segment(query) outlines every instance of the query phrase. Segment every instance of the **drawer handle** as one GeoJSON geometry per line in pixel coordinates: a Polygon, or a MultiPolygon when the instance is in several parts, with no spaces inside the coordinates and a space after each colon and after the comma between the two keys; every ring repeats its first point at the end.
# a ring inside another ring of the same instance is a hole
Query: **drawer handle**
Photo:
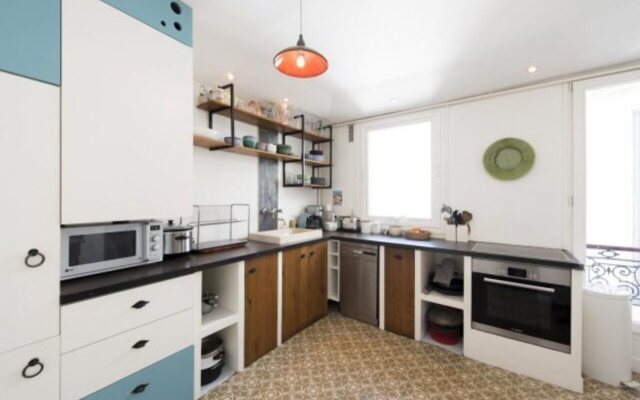
{"type": "Polygon", "coordinates": [[[141,340],[137,342],[131,347],[134,349],[139,349],[145,347],[145,345],[150,341],[146,340],[141,340]]]}
{"type": "Polygon", "coordinates": [[[315,254],[315,251],[312,251],[312,253],[311,251],[309,255],[312,256],[315,254]]]}
{"type": "Polygon", "coordinates": [[[306,257],[306,254],[301,254],[300,257],[302,259],[306,257]]]}
{"type": "Polygon", "coordinates": [[[149,301],[141,300],[132,305],[132,308],[138,309],[142,309],[144,307],[148,304],[149,304],[149,301]]]}
{"type": "Polygon", "coordinates": [[[400,255],[396,254],[395,256],[394,254],[394,258],[398,260],[401,260],[403,257],[400,255]]]}
{"type": "Polygon", "coordinates": [[[43,372],[44,369],[44,365],[42,364],[38,358],[32,358],[24,368],[22,371],[22,376],[27,379],[30,379],[35,377],[39,375],[43,372]],[[37,366],[37,370],[35,372],[31,373],[30,374],[28,370],[37,366]]]}
{"type": "Polygon", "coordinates": [[[38,249],[33,248],[28,251],[28,255],[26,257],[24,261],[25,265],[30,268],[35,268],[40,266],[45,263],[45,258],[44,254],[40,253],[38,249]],[[31,260],[34,259],[35,257],[35,260],[31,260]]]}
{"type": "Polygon", "coordinates": [[[249,270],[249,274],[255,274],[253,273],[257,272],[256,268],[252,268],[249,270]]]}
{"type": "Polygon", "coordinates": [[[148,383],[144,383],[137,386],[133,389],[132,393],[135,394],[143,393],[149,385],[148,383]]]}

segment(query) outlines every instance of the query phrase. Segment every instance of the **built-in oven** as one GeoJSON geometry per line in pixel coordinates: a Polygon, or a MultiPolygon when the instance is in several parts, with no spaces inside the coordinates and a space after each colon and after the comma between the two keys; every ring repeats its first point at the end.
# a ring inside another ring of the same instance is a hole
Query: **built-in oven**
{"type": "Polygon", "coordinates": [[[474,259],[472,269],[472,329],[478,330],[498,335],[563,352],[570,353],[571,339],[571,273],[569,269],[483,259],[474,259]]]}
{"type": "Polygon", "coordinates": [[[113,270],[160,261],[163,259],[163,228],[161,222],[144,221],[136,222],[75,226],[66,226],[61,229],[61,280],[90,275],[113,270]]]}

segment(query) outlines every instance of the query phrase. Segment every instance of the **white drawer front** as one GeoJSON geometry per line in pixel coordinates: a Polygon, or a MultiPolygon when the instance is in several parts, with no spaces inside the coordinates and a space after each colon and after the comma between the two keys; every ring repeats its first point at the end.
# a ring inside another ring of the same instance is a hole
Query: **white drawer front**
{"type": "Polygon", "coordinates": [[[160,320],[66,354],[62,355],[62,399],[69,400],[77,400],[111,384],[176,352],[194,344],[194,311],[190,309],[160,320]],[[133,348],[142,341],[146,341],[143,347],[133,348]]]}
{"type": "Polygon", "coordinates": [[[104,296],[94,299],[71,304],[62,307],[61,318],[62,354],[66,353],[115,335],[190,308],[194,307],[194,297],[195,279],[194,275],[189,275],[104,296]],[[143,306],[139,309],[133,306],[140,301],[143,306]]]}
{"type": "Polygon", "coordinates": [[[21,400],[33,399],[44,400],[54,400],[59,398],[60,357],[59,352],[59,337],[55,337],[0,355],[0,398],[4,399],[21,400]],[[34,365],[25,369],[31,360],[34,360],[34,365]],[[23,372],[32,378],[23,377],[23,372]],[[42,371],[38,373],[41,367],[42,371]]]}

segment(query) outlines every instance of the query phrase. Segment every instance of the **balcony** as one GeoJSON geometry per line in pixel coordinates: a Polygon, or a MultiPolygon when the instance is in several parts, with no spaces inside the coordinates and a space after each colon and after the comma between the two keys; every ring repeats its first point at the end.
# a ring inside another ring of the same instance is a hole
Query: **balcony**
{"type": "Polygon", "coordinates": [[[587,277],[587,284],[600,284],[611,287],[615,287],[623,290],[632,295],[632,304],[636,306],[640,306],[640,248],[634,248],[600,245],[587,245],[586,262],[585,268],[587,277]]]}

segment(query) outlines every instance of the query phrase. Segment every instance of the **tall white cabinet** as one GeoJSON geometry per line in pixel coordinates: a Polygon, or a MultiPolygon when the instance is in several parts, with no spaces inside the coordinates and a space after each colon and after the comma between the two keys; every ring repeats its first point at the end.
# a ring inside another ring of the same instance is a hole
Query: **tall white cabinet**
{"type": "MultiPolygon", "coordinates": [[[[192,203],[192,87],[193,83],[192,48],[111,5],[99,0],[62,0],[62,164],[62,224],[72,224],[145,219],[159,219],[191,214],[192,203]]],[[[110,1],[132,7],[134,3],[110,1]]],[[[165,4],[169,10],[169,2],[158,0],[157,4],[165,4]]],[[[163,26],[172,26],[172,20],[168,19],[163,26]]]]}
{"type": "Polygon", "coordinates": [[[50,398],[47,393],[58,388],[59,280],[59,108],[60,89],[56,86],[0,71],[0,186],[2,190],[0,204],[6,229],[0,245],[0,393],[2,398],[50,398]]]}

